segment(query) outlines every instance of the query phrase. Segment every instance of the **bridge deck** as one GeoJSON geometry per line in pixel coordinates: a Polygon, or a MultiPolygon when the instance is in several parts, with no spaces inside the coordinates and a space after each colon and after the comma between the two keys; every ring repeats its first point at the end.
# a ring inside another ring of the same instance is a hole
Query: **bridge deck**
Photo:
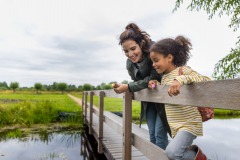
{"type": "MultiPolygon", "coordinates": [[[[99,109],[95,106],[93,106],[92,115],[92,126],[90,123],[90,112],[89,105],[88,103],[86,110],[84,108],[83,114],[85,121],[84,123],[89,127],[89,134],[92,134],[98,142],[98,147],[102,145],[102,150],[105,155],[108,159],[115,159],[117,160],[124,159],[123,156],[123,118],[116,115],[110,112],[106,111],[103,112],[103,119],[100,119],[100,114],[99,109]],[[101,139],[99,132],[100,128],[100,121],[104,120],[103,121],[103,136],[101,139]]],[[[161,159],[162,160],[168,160],[163,150],[149,141],[149,134],[147,130],[143,128],[138,128],[140,127],[132,122],[131,147],[132,147],[131,152],[131,160],[157,160],[161,159]]],[[[82,105],[82,100],[69,94],[70,99],[71,98],[79,104],[82,105]]]]}
{"type": "MultiPolygon", "coordinates": [[[[105,154],[109,154],[111,157],[111,159],[115,159],[118,160],[122,159],[122,135],[118,133],[105,123],[104,124],[103,129],[104,135],[102,140],[104,149],[104,152],[108,152],[105,154]]],[[[132,160],[136,159],[137,160],[148,160],[148,158],[144,156],[144,154],[139,151],[133,146],[132,147],[132,160]]],[[[99,127],[98,122],[98,118],[95,114],[93,117],[93,126],[92,124],[93,131],[94,138],[97,139],[99,134],[98,135],[99,127]]],[[[113,115],[111,116],[116,118],[113,118],[116,120],[120,118],[121,119],[120,117],[113,115]]],[[[89,118],[87,118],[88,123],[89,125],[89,118]]]]}

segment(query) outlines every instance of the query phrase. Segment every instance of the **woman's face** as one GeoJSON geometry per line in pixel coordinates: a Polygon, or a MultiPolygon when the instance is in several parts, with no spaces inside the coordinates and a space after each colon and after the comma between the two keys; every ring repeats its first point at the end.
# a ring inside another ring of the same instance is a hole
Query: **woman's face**
{"type": "Polygon", "coordinates": [[[132,40],[126,40],[126,41],[122,43],[122,48],[125,53],[126,56],[134,63],[141,62],[143,58],[143,55],[141,47],[134,41],[132,40]]]}

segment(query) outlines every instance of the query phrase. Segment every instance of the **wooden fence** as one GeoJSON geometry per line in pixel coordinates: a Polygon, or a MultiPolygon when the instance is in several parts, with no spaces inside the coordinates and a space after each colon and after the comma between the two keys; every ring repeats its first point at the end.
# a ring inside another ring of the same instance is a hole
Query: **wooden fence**
{"type": "Polygon", "coordinates": [[[236,110],[240,110],[240,79],[232,79],[234,80],[229,80],[211,81],[191,84],[182,86],[180,92],[181,92],[178,96],[170,97],[167,92],[168,86],[157,86],[157,88],[153,90],[148,89],[144,89],[133,94],[127,91],[123,94],[117,94],[112,90],[90,91],[84,91],[82,98],[82,103],[85,122],[86,124],[87,111],[89,108],[89,133],[92,133],[92,113],[98,114],[99,118],[98,152],[103,154],[103,150],[102,139],[104,134],[103,131],[103,122],[110,124],[113,128],[119,132],[122,132],[122,153],[121,159],[128,160],[132,159],[132,145],[142,152],[149,159],[153,159],[167,160],[166,156],[162,150],[151,143],[137,134],[132,132],[132,100],[143,101],[172,104],[188,105],[202,107],[207,107],[226,109],[236,110]],[[123,115],[122,130],[119,130],[119,124],[114,124],[111,119],[104,115],[104,97],[110,97],[123,98],[123,115]],[[99,96],[99,110],[93,108],[93,96],[99,96]],[[89,107],[87,101],[88,101],[88,97],[90,96],[89,107]]]}

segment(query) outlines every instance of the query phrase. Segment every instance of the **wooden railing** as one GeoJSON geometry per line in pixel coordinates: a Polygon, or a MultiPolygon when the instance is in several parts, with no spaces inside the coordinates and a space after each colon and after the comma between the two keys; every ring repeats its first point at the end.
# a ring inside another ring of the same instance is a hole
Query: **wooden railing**
{"type": "Polygon", "coordinates": [[[117,132],[122,132],[123,140],[122,152],[124,160],[131,160],[131,145],[135,146],[139,150],[150,159],[158,159],[167,160],[167,158],[163,151],[159,153],[159,148],[142,138],[136,134],[132,133],[132,100],[154,102],[158,103],[188,105],[202,107],[207,107],[226,109],[236,110],[240,110],[240,79],[231,79],[233,80],[228,80],[212,81],[197,83],[182,86],[180,92],[181,92],[178,96],[170,97],[167,92],[168,86],[159,86],[153,90],[148,89],[144,89],[133,94],[127,91],[123,94],[116,94],[113,90],[91,91],[84,91],[82,98],[82,106],[86,105],[85,106],[84,112],[87,116],[87,100],[89,94],[90,98],[90,106],[89,108],[90,112],[89,132],[91,132],[92,116],[91,114],[94,112],[99,116],[99,127],[98,150],[99,153],[103,153],[102,143],[103,131],[103,122],[109,122],[110,125],[117,130],[119,125],[112,124],[110,119],[108,119],[103,115],[104,107],[104,97],[112,97],[123,98],[123,129],[117,132]],[[99,96],[99,111],[93,108],[93,96],[99,96]],[[84,105],[84,101],[86,102],[84,105]]]}

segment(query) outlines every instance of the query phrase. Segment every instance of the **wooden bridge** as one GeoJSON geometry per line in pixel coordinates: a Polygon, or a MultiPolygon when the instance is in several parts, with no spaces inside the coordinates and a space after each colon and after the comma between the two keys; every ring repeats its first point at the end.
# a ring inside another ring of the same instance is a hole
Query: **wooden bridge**
{"type": "MultiPolygon", "coordinates": [[[[139,128],[136,124],[132,123],[132,100],[162,103],[188,105],[202,107],[210,106],[208,107],[236,110],[240,110],[240,79],[234,79],[232,80],[210,81],[206,82],[196,83],[189,85],[185,85],[181,87],[181,94],[174,97],[170,97],[167,92],[168,86],[158,86],[155,90],[145,89],[134,93],[126,92],[123,94],[117,94],[112,90],[84,91],[83,93],[81,102],[84,120],[84,124],[88,125],[90,134],[94,136],[98,143],[98,153],[104,153],[107,159],[140,160],[150,159],[151,160],[168,160],[168,159],[163,150],[150,142],[149,139],[148,131],[142,128],[139,128]],[[110,112],[104,110],[104,97],[115,97],[123,99],[123,118],[120,117],[110,112]],[[99,96],[99,106],[97,107],[93,105],[93,96],[99,96]]],[[[71,96],[75,101],[80,102],[76,97],[71,96]]]]}

